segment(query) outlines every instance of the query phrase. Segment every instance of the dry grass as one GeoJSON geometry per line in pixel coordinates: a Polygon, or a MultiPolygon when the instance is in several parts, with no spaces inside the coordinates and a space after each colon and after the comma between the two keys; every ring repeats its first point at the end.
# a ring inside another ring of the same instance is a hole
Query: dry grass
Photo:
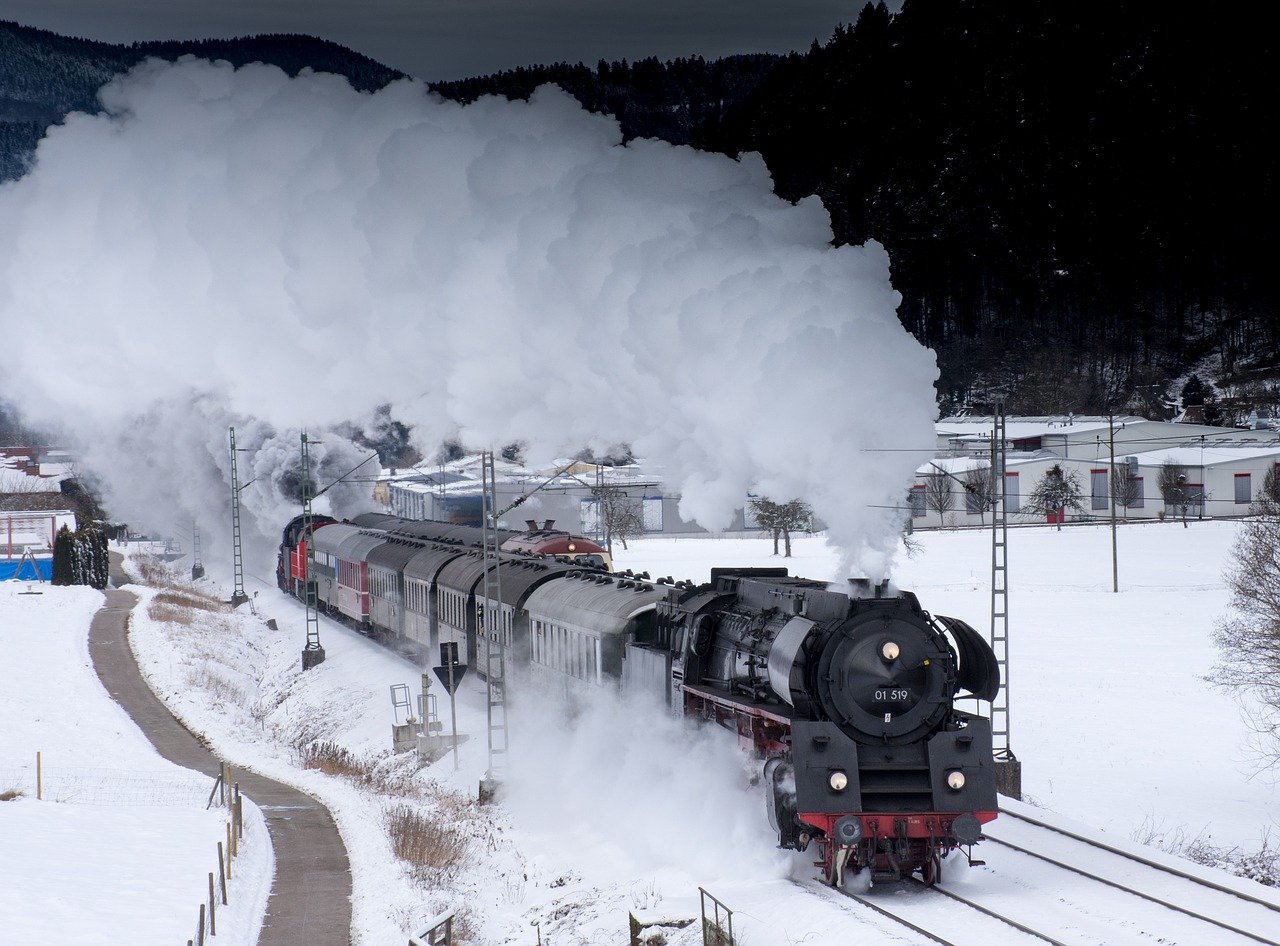
{"type": "Polygon", "coordinates": [[[204,592],[184,587],[167,586],[167,590],[161,592],[152,599],[148,609],[148,615],[152,620],[189,626],[193,624],[198,612],[213,613],[227,613],[230,609],[230,605],[204,592]]]}
{"type": "Polygon", "coordinates": [[[189,669],[184,677],[189,686],[207,692],[219,702],[244,707],[249,703],[249,697],[244,689],[227,680],[214,671],[207,663],[196,668],[189,669]]]}
{"type": "Polygon", "coordinates": [[[301,761],[304,768],[318,770],[330,775],[347,779],[362,784],[368,784],[373,781],[374,765],[369,760],[359,758],[345,748],[332,742],[316,742],[303,748],[301,761]]]}
{"type": "Polygon", "coordinates": [[[425,810],[409,804],[398,804],[387,813],[387,827],[395,855],[408,865],[415,879],[427,886],[440,886],[456,875],[466,861],[470,850],[470,841],[459,826],[459,822],[446,807],[425,810]]]}
{"type": "Polygon", "coordinates": [[[131,565],[137,571],[140,583],[157,587],[172,587],[177,585],[179,580],[176,572],[169,564],[151,555],[139,555],[131,559],[131,565]]]}
{"type": "Polygon", "coordinates": [[[1259,850],[1252,852],[1243,850],[1239,847],[1225,848],[1214,845],[1204,839],[1199,838],[1186,845],[1177,853],[1198,864],[1225,871],[1234,875],[1252,880],[1265,886],[1275,887],[1280,886],[1280,849],[1272,846],[1268,837],[1264,836],[1259,850]]]}
{"type": "Polygon", "coordinates": [[[319,770],[336,777],[343,778],[359,786],[389,797],[420,799],[428,797],[422,784],[413,777],[418,767],[408,756],[376,757],[358,756],[338,744],[328,741],[318,740],[299,747],[300,760],[304,768],[319,770]],[[412,766],[408,771],[405,767],[406,761],[412,766]]]}
{"type": "Polygon", "coordinates": [[[1280,887],[1280,847],[1273,844],[1268,830],[1264,829],[1259,850],[1248,851],[1238,847],[1227,848],[1216,845],[1205,835],[1189,837],[1180,829],[1168,834],[1158,830],[1148,819],[1131,836],[1134,840],[1199,864],[1252,880],[1265,886],[1280,887]]]}

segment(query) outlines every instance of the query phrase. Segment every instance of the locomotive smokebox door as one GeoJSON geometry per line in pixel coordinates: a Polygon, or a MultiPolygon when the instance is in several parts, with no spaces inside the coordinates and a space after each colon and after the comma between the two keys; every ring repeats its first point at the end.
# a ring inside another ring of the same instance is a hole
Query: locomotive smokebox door
{"type": "Polygon", "coordinates": [[[837,725],[828,721],[807,721],[795,720],[792,724],[792,756],[795,773],[797,810],[804,812],[830,813],[861,810],[861,790],[858,769],[858,746],[841,732],[837,725]]]}

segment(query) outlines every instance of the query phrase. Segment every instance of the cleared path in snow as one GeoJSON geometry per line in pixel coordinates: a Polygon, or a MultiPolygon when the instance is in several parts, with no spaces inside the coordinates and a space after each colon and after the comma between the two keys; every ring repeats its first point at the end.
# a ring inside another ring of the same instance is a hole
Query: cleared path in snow
{"type": "MultiPolygon", "coordinates": [[[[234,776],[242,791],[262,809],[269,831],[275,858],[275,873],[258,946],[348,946],[351,941],[351,877],[347,852],[328,809],[309,795],[239,767],[234,776]]],[[[138,598],[129,592],[112,589],[106,591],[107,602],[91,621],[89,649],[94,668],[109,693],[135,721],[163,757],[183,766],[216,777],[221,761],[178,721],[148,687],[138,668],[127,640],[127,619],[138,598]]],[[[119,569],[119,554],[111,553],[112,583],[128,580],[119,569]]]]}

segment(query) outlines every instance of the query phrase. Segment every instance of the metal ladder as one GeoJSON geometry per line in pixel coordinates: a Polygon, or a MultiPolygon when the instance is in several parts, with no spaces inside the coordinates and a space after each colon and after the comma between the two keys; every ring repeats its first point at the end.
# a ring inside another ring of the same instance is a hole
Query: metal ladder
{"type": "Polygon", "coordinates": [[[990,640],[999,668],[1001,685],[991,705],[991,718],[994,760],[996,764],[997,783],[1001,794],[1021,799],[1020,765],[1011,749],[1010,732],[1008,635],[1009,637],[1007,550],[1008,537],[1006,491],[1006,433],[1003,401],[994,406],[991,452],[991,465],[995,506],[992,515],[991,621],[990,640]]]}
{"type": "Polygon", "coordinates": [[[505,677],[506,640],[502,604],[499,567],[497,494],[493,452],[485,452],[482,458],[482,479],[484,586],[482,625],[477,628],[477,639],[485,637],[485,668],[488,696],[488,770],[482,783],[482,795],[485,791],[484,785],[496,786],[504,774],[508,744],[505,677]]]}
{"type": "Polygon", "coordinates": [[[230,433],[230,467],[233,543],[233,565],[234,587],[231,603],[235,608],[249,600],[244,589],[242,545],[241,539],[240,494],[241,488],[238,477],[237,452],[234,425],[228,429],[230,433]]]}

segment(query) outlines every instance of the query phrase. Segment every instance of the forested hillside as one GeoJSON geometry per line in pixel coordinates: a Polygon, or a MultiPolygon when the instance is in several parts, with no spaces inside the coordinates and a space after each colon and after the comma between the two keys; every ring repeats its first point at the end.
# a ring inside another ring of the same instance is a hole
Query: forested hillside
{"type": "MultiPolygon", "coordinates": [[[[882,6],[850,7],[851,25],[801,55],[544,65],[432,87],[440,94],[466,102],[486,92],[525,97],[541,82],[556,81],[591,109],[617,115],[627,137],[651,136],[732,154],[761,151],[783,197],[822,196],[839,243],[880,240],[890,251],[903,325],[938,352],[943,371],[939,394],[947,408],[1005,397],[1010,410],[1026,413],[1123,410],[1159,415],[1154,395],[1177,395],[1193,370],[1213,383],[1227,422],[1254,406],[1280,408],[1280,329],[1274,284],[1265,274],[1276,251],[1276,178],[1269,137],[1277,81],[1272,34],[1252,8],[1182,13],[1119,0],[1103,8],[1030,0],[908,0],[896,16],[882,6]]],[[[191,52],[243,62],[261,58],[296,72],[303,64],[348,75],[361,88],[375,88],[396,74],[340,47],[303,37],[120,46],[74,41],[0,22],[0,178],[18,175],[41,129],[71,108],[91,107],[94,87],[144,56],[191,52]]]]}
{"type": "Polygon", "coordinates": [[[1218,14],[1119,1],[1102,7],[1037,0],[908,0],[899,16],[871,6],[826,45],[781,63],[742,109],[700,138],[701,145],[731,152],[762,151],[783,197],[819,193],[831,212],[838,242],[882,241],[890,251],[905,326],[943,354],[946,385],[960,398],[1003,389],[1018,410],[1101,410],[1125,404],[1137,385],[1159,383],[1201,361],[1222,385],[1268,376],[1280,350],[1275,284],[1266,275],[1276,251],[1276,163],[1270,142],[1277,85],[1273,33],[1249,7],[1218,14]]]}
{"type": "Polygon", "coordinates": [[[0,20],[0,181],[14,179],[24,173],[46,128],[73,110],[96,111],[96,92],[105,83],[150,56],[172,61],[184,55],[223,60],[239,65],[257,61],[271,63],[293,76],[305,67],[346,76],[355,88],[369,90],[380,88],[402,74],[339,45],[304,35],[272,35],[226,40],[163,41],[119,45],[66,37],[0,20]]]}

